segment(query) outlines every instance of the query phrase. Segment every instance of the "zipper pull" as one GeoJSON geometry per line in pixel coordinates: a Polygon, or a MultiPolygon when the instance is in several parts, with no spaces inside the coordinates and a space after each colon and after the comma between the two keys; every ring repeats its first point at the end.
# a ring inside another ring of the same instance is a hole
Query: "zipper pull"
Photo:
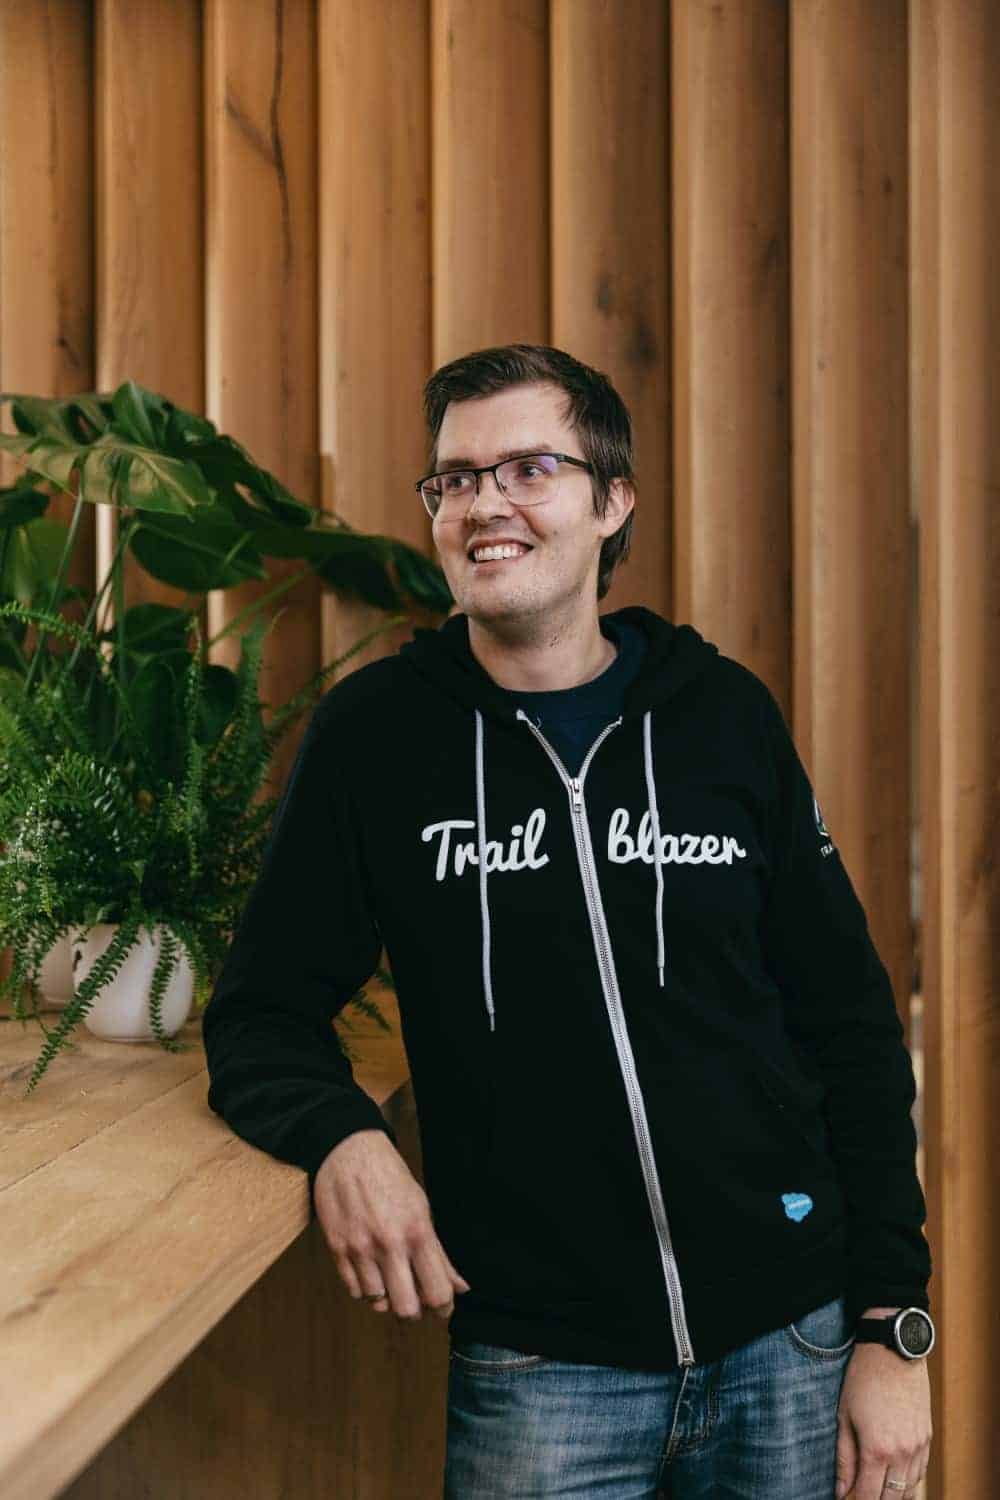
{"type": "Polygon", "coordinates": [[[572,783],[573,803],[575,809],[578,810],[582,807],[582,789],[580,780],[576,778],[571,778],[572,783]]]}

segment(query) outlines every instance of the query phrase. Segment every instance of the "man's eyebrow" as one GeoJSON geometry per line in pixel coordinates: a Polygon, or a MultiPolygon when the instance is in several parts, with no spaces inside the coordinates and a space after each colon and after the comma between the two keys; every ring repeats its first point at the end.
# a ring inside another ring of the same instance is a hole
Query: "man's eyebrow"
{"type": "MultiPolygon", "coordinates": [[[[502,462],[514,458],[526,456],[533,454],[559,451],[550,444],[543,442],[511,450],[500,450],[496,462],[502,462]]],[[[466,456],[446,459],[439,459],[437,463],[437,473],[458,468],[474,468],[478,466],[473,458],[466,456]]]]}

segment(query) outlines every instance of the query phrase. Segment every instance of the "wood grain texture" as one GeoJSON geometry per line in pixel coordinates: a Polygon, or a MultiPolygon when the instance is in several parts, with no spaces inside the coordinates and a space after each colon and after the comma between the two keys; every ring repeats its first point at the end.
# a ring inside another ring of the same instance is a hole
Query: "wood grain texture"
{"type": "MultiPolygon", "coordinates": [[[[431,345],[429,14],[425,0],[319,0],[319,346],[321,503],[358,528],[395,536],[430,553],[430,521],[412,484],[424,471],[425,441],[420,407],[422,384],[430,373],[431,345]]],[[[380,610],[326,594],[322,614],[323,660],[333,660],[383,621],[380,610]]],[[[394,651],[412,632],[402,625],[383,635],[351,659],[346,671],[394,651]]]]}
{"type": "MultiPolygon", "coordinates": [[[[27,1101],[22,1091],[40,1043],[31,1030],[0,1020],[0,1221],[3,1225],[5,1278],[0,1303],[4,1358],[0,1365],[0,1488],[6,1500],[37,1500],[56,1493],[82,1496],[271,1497],[279,1493],[397,1495],[418,1475],[418,1493],[434,1494],[442,1459],[441,1407],[447,1368],[447,1326],[430,1314],[410,1325],[353,1303],[341,1281],[317,1219],[309,1222],[306,1176],[242,1141],[209,1107],[199,1019],[194,1016],[179,1035],[187,1050],[171,1055],[155,1044],[115,1044],[80,1031],[76,1053],[59,1055],[27,1101]]],[[[336,1027],[353,1049],[355,1078],[385,1110],[411,1170],[422,1181],[419,1142],[394,996],[374,984],[371,990],[391,1028],[387,1034],[362,1016],[341,1014],[336,1027]]]]}
{"type": "Polygon", "coordinates": [[[676,617],[690,621],[723,649],[763,677],[787,712],[791,707],[791,536],[790,223],[787,95],[788,7],[779,0],[728,0],[725,4],[672,6],[671,54],[674,446],[674,569],[676,617]]]}
{"type": "Polygon", "coordinates": [[[669,87],[667,4],[633,0],[552,0],[552,342],[609,375],[632,414],[637,491],[630,556],[619,566],[601,609],[607,612],[633,601],[669,614],[673,606],[672,561],[671,428],[668,391],[669,347],[667,303],[670,265],[668,161],[669,87]]]}
{"type": "Polygon", "coordinates": [[[795,736],[826,820],[865,907],[876,945],[887,966],[903,1022],[907,1025],[913,976],[910,898],[910,594],[907,221],[907,13],[905,0],[871,6],[860,0],[807,0],[791,9],[792,281],[795,291],[793,330],[793,707],[795,736]]]}
{"type": "MultiPolygon", "coordinates": [[[[206,231],[206,415],[243,445],[303,503],[319,505],[318,453],[317,216],[316,186],[317,100],[315,15],[311,5],[271,0],[207,0],[204,10],[206,231]]],[[[260,694],[267,703],[279,706],[320,668],[320,579],[309,573],[263,609],[274,623],[265,640],[260,694]]],[[[304,567],[298,560],[267,559],[268,581],[254,580],[210,595],[207,620],[214,636],[250,605],[304,567]]],[[[269,792],[282,787],[305,728],[305,718],[283,741],[272,765],[269,792]]],[[[239,655],[239,629],[212,648],[212,659],[235,669],[239,655]]]]}
{"type": "MultiPolygon", "coordinates": [[[[109,390],[130,378],[194,412],[204,412],[204,285],[201,0],[95,0],[96,236],[96,371],[99,390],[109,390]]],[[[142,602],[187,604],[186,594],[145,574],[126,554],[125,606],[142,602]]],[[[97,517],[98,577],[102,581],[116,545],[116,513],[102,506],[97,517]]]]}
{"type": "Polygon", "coordinates": [[[983,0],[917,0],[912,11],[911,87],[913,174],[913,447],[921,526],[921,771],[927,1174],[930,1239],[936,1268],[932,1289],[940,1342],[931,1359],[936,1434],[928,1490],[931,1500],[994,1494],[1000,1472],[1000,1439],[994,1416],[1000,1404],[1000,1378],[984,1332],[1000,1322],[1000,1155],[996,1143],[1000,1088],[1000,883],[996,844],[1000,822],[1000,707],[993,679],[1000,646],[1000,433],[996,395],[1000,382],[1000,296],[994,248],[1000,227],[999,126],[996,105],[1000,83],[1000,44],[994,7],[983,0]]]}
{"type": "MultiPolygon", "coordinates": [[[[0,300],[0,390],[60,396],[94,388],[93,196],[93,53],[90,9],[74,0],[14,0],[0,7],[0,300]]],[[[90,587],[96,567],[96,518],[93,506],[83,506],[65,582],[90,587]]],[[[76,506],[71,495],[55,494],[46,516],[68,527],[76,506]]],[[[0,485],[13,485],[25,471],[25,465],[0,452],[0,485]]],[[[16,432],[8,403],[0,407],[0,430],[16,432]]],[[[9,975],[10,949],[0,950],[0,976],[9,975]]],[[[65,610],[70,619],[82,620],[85,610],[75,602],[65,610]]],[[[10,1014],[10,1000],[0,1000],[0,1014],[10,1014]]],[[[26,638],[29,650],[37,637],[32,626],[26,638]]]]}
{"type": "Polygon", "coordinates": [[[434,360],[435,366],[478,348],[513,342],[547,343],[549,328],[549,75],[547,0],[432,0],[431,89],[435,186],[433,206],[434,360]]]}

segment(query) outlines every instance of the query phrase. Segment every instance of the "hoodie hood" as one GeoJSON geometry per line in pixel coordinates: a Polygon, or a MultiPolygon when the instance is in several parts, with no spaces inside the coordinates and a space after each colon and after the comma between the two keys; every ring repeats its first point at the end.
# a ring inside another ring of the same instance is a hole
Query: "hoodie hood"
{"type": "MultiPolygon", "coordinates": [[[[450,617],[439,629],[417,628],[412,641],[401,646],[399,656],[430,681],[472,710],[475,717],[475,736],[469,747],[475,763],[476,811],[476,840],[479,886],[482,984],[490,1028],[495,1026],[491,955],[491,930],[488,879],[487,825],[486,718],[514,729],[523,720],[555,760],[554,753],[509,692],[498,686],[473,655],[469,643],[468,616],[461,614],[450,617]]],[[[662,909],[663,895],[663,859],[652,740],[652,714],[718,656],[718,649],[689,624],[676,625],[644,606],[627,606],[603,618],[634,624],[645,634],[648,643],[642,666],[626,692],[622,713],[599,738],[628,719],[642,717],[642,776],[653,839],[656,892],[651,918],[654,926],[658,985],[664,987],[665,950],[662,909]]],[[[578,793],[583,778],[570,778],[562,766],[559,773],[578,793]]]]}
{"type": "MultiPolygon", "coordinates": [[[[412,640],[400,646],[399,655],[409,666],[454,698],[488,718],[513,726],[519,714],[509,692],[498,686],[474,656],[469,645],[469,617],[461,613],[452,616],[436,629],[417,627],[412,640]]],[[[626,693],[622,718],[629,719],[665,703],[673,694],[705,669],[718,654],[718,647],[704,638],[691,624],[676,625],[644,606],[632,604],[603,616],[601,620],[621,621],[639,628],[647,637],[647,649],[642,667],[626,693]]]]}

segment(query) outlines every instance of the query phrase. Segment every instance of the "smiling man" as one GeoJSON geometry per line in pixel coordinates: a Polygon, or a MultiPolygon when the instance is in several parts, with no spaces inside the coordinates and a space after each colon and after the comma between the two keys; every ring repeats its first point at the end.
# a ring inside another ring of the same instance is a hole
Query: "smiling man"
{"type": "Polygon", "coordinates": [[[407,1320],[429,1308],[450,1321],[445,1497],[549,1496],[818,1497],[916,1495],[931,1437],[926,1357],[932,1343],[924,1201],[915,1168],[914,1079],[887,972],[777,702],[761,679],[699,634],[639,605],[598,613],[615,569],[629,554],[636,500],[629,413],[608,379],[557,348],[515,345],[478,351],[438,369],[424,389],[430,460],[417,486],[457,608],[448,620],[332,687],[313,716],[276,817],[260,877],[204,1017],[211,1104],[245,1138],[307,1171],[315,1208],[347,1291],[407,1320]],[[355,1082],[330,1021],[375,969],[383,944],[393,972],[417,1106],[426,1192],[409,1172],[381,1111],[355,1082]]]}

